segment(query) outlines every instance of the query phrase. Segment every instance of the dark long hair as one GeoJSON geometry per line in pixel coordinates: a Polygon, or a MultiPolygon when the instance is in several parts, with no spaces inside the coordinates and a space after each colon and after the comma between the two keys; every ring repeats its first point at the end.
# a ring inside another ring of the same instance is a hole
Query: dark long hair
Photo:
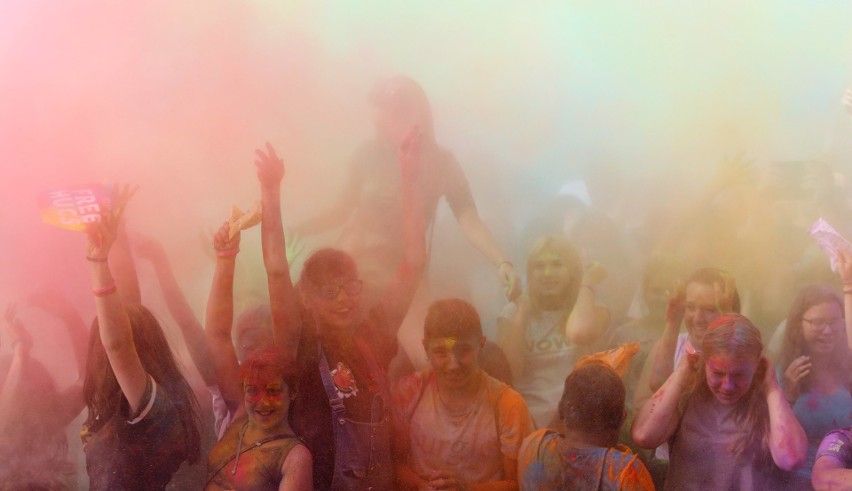
{"type": "MultiPolygon", "coordinates": [[[[806,311],[815,306],[825,303],[832,303],[839,307],[840,312],[844,313],[844,304],[832,288],[824,285],[810,285],[802,290],[793,302],[787,319],[785,332],[779,358],[779,363],[782,373],[797,357],[811,354],[803,335],[803,318],[806,311]]],[[[849,373],[850,355],[847,343],[844,338],[842,342],[838,341],[831,355],[832,359],[830,365],[835,371],[848,385],[850,380],[849,373]]],[[[810,374],[805,379],[802,387],[805,392],[812,382],[810,374]]],[[[845,325],[841,332],[845,337],[845,325]]]]}
{"type": "MultiPolygon", "coordinates": [[[[174,400],[185,435],[186,453],[189,463],[193,463],[198,459],[200,452],[200,436],[198,428],[199,414],[198,402],[190,386],[180,371],[160,325],[152,313],[142,305],[127,305],[124,307],[129,320],[136,350],[144,369],[153,379],[174,400]]],[[[84,396],[88,410],[88,416],[85,424],[90,432],[98,432],[119,410],[123,397],[122,392],[108,359],[100,337],[98,320],[96,317],[92,325],[84,386],[84,396]]]]}

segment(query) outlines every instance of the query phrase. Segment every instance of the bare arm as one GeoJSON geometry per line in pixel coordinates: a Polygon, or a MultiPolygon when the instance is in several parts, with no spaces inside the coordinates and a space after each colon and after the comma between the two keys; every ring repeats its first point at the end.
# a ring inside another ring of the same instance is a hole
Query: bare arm
{"type": "Polygon", "coordinates": [[[301,332],[301,324],[298,312],[298,303],[290,275],[289,265],[287,259],[285,238],[281,215],[280,186],[284,173],[283,161],[277,156],[273,147],[267,142],[265,153],[258,149],[256,163],[259,181],[261,185],[262,213],[261,229],[263,258],[267,276],[273,331],[273,337],[275,344],[281,347],[292,357],[296,358],[301,332]]]}
{"type": "Polygon", "coordinates": [[[142,302],[137,273],[130,248],[125,226],[123,222],[119,225],[118,236],[113,248],[110,259],[115,275],[115,280],[119,294],[124,302],[131,304],[141,304],[142,302]]]}
{"type": "Polygon", "coordinates": [[[279,487],[279,491],[310,491],[313,489],[312,462],[312,456],[309,450],[303,445],[296,445],[288,454],[282,466],[282,470],[283,478],[280,483],[279,487]]]}
{"type": "Polygon", "coordinates": [[[767,404],[769,411],[769,421],[770,425],[768,439],[769,449],[776,465],[783,470],[790,471],[799,467],[806,461],[808,444],[806,435],[787,401],[777,381],[774,370],[769,362],[764,358],[767,366],[765,380],[767,404]]]}
{"type": "Polygon", "coordinates": [[[233,320],[233,287],[236,253],[239,248],[239,233],[232,239],[228,239],[229,225],[225,222],[214,237],[214,244],[217,254],[213,280],[206,310],[205,327],[205,334],[212,362],[216,375],[217,384],[230,410],[235,412],[241,405],[243,396],[240,384],[239,367],[231,335],[233,320]]]}
{"type": "Polygon", "coordinates": [[[643,448],[655,448],[668,440],[676,432],[679,421],[678,404],[691,370],[688,358],[684,357],[678,367],[651,399],[639,408],[631,428],[631,435],[635,443],[643,448]]]}
{"type": "Polygon", "coordinates": [[[403,242],[404,252],[403,259],[383,296],[389,326],[396,332],[402,324],[418,286],[426,261],[426,253],[424,233],[425,229],[422,202],[416,183],[416,176],[420,170],[419,150],[420,138],[419,131],[416,129],[407,136],[400,149],[399,158],[402,178],[403,212],[403,242]]]}
{"type": "Polygon", "coordinates": [[[5,311],[5,324],[12,346],[12,359],[5,379],[0,387],[0,428],[4,429],[9,426],[17,424],[16,418],[20,413],[18,396],[25,388],[24,374],[25,368],[30,361],[30,351],[32,347],[32,337],[17,318],[15,305],[11,303],[5,311]]]}
{"type": "Polygon", "coordinates": [[[148,375],[143,367],[136,349],[129,319],[123,306],[121,296],[115,293],[116,284],[110,271],[108,260],[111,247],[115,242],[124,207],[132,192],[126,189],[116,192],[112,209],[102,213],[101,220],[89,232],[89,243],[87,252],[90,268],[101,340],[116,379],[133,413],[137,412],[148,383],[148,375]]]}
{"type": "Polygon", "coordinates": [[[526,330],[527,320],[529,313],[529,299],[525,296],[521,296],[515,300],[517,309],[511,319],[499,317],[497,323],[498,329],[497,338],[498,344],[505,354],[507,358],[513,377],[518,377],[523,373],[527,348],[526,339],[526,330]]]}
{"type": "Polygon", "coordinates": [[[847,342],[850,350],[852,350],[852,257],[846,252],[841,249],[838,260],[838,272],[841,278],[843,287],[845,322],[847,337],[847,342]]]}
{"type": "Polygon", "coordinates": [[[66,426],[81,412],[85,405],[83,397],[83,385],[87,355],[87,348],[88,330],[78,312],[63,296],[53,292],[42,292],[30,297],[29,302],[61,320],[67,330],[70,343],[72,348],[77,369],[77,379],[68,387],[58,394],[58,403],[61,411],[58,424],[62,427],[66,426]]]}
{"type": "MultiPolygon", "coordinates": [[[[684,316],[685,289],[682,284],[678,283],[674,286],[673,293],[670,293],[667,306],[666,321],[662,336],[655,345],[646,363],[651,365],[647,375],[648,387],[651,392],[657,391],[673,372],[675,353],[680,326],[684,316]]],[[[643,392],[646,387],[640,387],[643,392]]]]}
{"type": "Polygon", "coordinates": [[[176,279],[168,258],[160,243],[152,239],[143,239],[138,246],[139,257],[150,260],[158,279],[168,309],[178,326],[190,355],[206,386],[216,385],[216,373],[210,358],[210,354],[202,326],[185,297],[176,279]]]}
{"type": "Polygon", "coordinates": [[[606,278],[607,272],[603,266],[596,262],[590,265],[584,273],[581,287],[574,305],[565,325],[565,336],[574,345],[589,345],[598,339],[608,323],[608,310],[603,316],[596,304],[596,296],[594,288],[606,278]]]}
{"type": "Polygon", "coordinates": [[[852,491],[852,469],[846,468],[842,462],[833,456],[828,455],[824,455],[817,458],[812,471],[812,485],[815,491],[852,491]]]}
{"type": "Polygon", "coordinates": [[[486,224],[482,221],[475,207],[468,207],[456,216],[458,222],[467,240],[490,261],[497,266],[501,281],[504,285],[507,299],[514,300],[521,292],[521,284],[512,264],[506,258],[486,224]]]}

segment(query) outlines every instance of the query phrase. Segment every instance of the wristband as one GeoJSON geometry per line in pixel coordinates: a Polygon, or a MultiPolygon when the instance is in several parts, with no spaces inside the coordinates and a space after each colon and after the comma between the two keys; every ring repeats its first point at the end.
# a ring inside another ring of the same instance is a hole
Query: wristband
{"type": "Polygon", "coordinates": [[[108,257],[104,257],[88,256],[87,254],[86,259],[91,262],[97,262],[104,263],[108,261],[108,257]]]}
{"type": "Polygon", "coordinates": [[[231,249],[225,250],[217,250],[216,253],[217,257],[232,257],[236,255],[240,252],[239,247],[231,249]]]}
{"type": "Polygon", "coordinates": [[[92,290],[93,294],[97,297],[105,297],[115,292],[117,289],[116,283],[114,281],[107,286],[100,288],[93,288],[92,290]]]}

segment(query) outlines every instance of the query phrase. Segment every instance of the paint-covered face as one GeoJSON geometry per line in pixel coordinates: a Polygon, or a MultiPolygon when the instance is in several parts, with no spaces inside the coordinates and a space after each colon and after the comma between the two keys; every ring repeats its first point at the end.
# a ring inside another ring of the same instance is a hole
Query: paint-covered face
{"type": "Polygon", "coordinates": [[[431,338],[423,342],[430,362],[437,378],[438,384],[444,387],[455,389],[463,388],[470,385],[472,380],[479,370],[478,361],[479,352],[484,344],[484,337],[474,335],[460,339],[448,337],[431,338]]]}
{"type": "Polygon", "coordinates": [[[721,314],[718,309],[716,298],[716,292],[713,286],[701,283],[692,282],[686,285],[685,291],[684,314],[684,323],[688,333],[691,343],[696,349],[700,349],[707,326],[721,314]]]}
{"type": "Polygon", "coordinates": [[[360,280],[351,276],[339,276],[326,281],[318,288],[309,294],[308,301],[311,310],[321,329],[333,331],[342,331],[347,330],[354,326],[359,317],[360,311],[360,294],[363,286],[360,280]]]}
{"type": "Polygon", "coordinates": [[[842,310],[836,302],[825,302],[806,309],[802,319],[802,334],[809,351],[812,355],[827,355],[833,353],[839,344],[846,345],[845,334],[845,323],[842,310]]]}
{"type": "Polygon", "coordinates": [[[256,428],[263,430],[275,430],[282,422],[286,422],[291,398],[288,386],[283,380],[280,374],[267,367],[252,371],[250,378],[244,381],[244,399],[247,415],[251,424],[256,428]]]}
{"type": "Polygon", "coordinates": [[[705,364],[705,373],[708,386],[711,392],[719,402],[728,405],[736,404],[750,389],[758,366],[758,360],[751,358],[746,358],[723,353],[710,356],[705,364]]]}
{"type": "Polygon", "coordinates": [[[546,249],[534,257],[529,264],[529,272],[530,276],[529,280],[531,291],[542,299],[549,297],[560,297],[566,294],[571,281],[571,269],[569,264],[559,255],[554,251],[546,249]]]}

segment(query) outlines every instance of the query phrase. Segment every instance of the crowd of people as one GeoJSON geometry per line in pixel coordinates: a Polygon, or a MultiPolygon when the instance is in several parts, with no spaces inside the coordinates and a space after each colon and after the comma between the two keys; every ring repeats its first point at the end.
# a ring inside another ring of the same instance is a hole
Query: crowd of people
{"type": "MultiPolygon", "coordinates": [[[[281,200],[284,162],[270,143],[255,152],[261,202],[260,236],[269,298],[259,304],[236,306],[234,276],[243,232],[226,221],[212,237],[215,267],[203,321],[191,309],[158,241],[127,237],[125,212],[136,189],[118,187],[99,221],[88,228],[87,260],[97,316],[88,330],[74,307],[57,295],[41,294],[29,301],[62,321],[72,340],[79,380],[60,392],[42,364],[29,354],[36,340],[10,306],[4,318],[12,355],[0,361],[0,489],[69,489],[75,481],[64,429],[86,408],[81,434],[90,489],[325,490],[715,490],[852,489],[852,381],[849,374],[852,333],[852,255],[841,252],[835,274],[783,217],[791,200],[770,197],[781,188],[744,189],[751,168],[741,160],[726,162],[703,194],[679,207],[680,214],[652,215],[631,237],[585,203],[560,201],[559,218],[531,238],[524,273],[519,274],[481,218],[461,166],[435,139],[428,101],[419,84],[403,76],[379,82],[368,98],[375,114],[376,136],[356,152],[346,190],[316,217],[295,228],[308,235],[343,226],[339,244],[311,252],[294,284],[281,200]],[[501,310],[485,314],[461,298],[431,299],[426,278],[437,205],[445,197],[467,240],[493,264],[508,302],[501,310]],[[168,309],[206,391],[194,390],[156,315],[143,305],[134,260],[150,260],[168,309]],[[416,333],[424,368],[401,342],[406,325],[416,333]],[[773,255],[746,253],[786,236],[773,255]],[[483,327],[494,320],[497,336],[489,340],[483,327]],[[632,264],[641,264],[642,274],[628,274],[632,264]]],[[[844,206],[829,184],[814,178],[819,189],[798,202],[799,211],[839,216],[844,206]]],[[[809,171],[824,177],[825,170],[817,164],[809,171]]]]}

